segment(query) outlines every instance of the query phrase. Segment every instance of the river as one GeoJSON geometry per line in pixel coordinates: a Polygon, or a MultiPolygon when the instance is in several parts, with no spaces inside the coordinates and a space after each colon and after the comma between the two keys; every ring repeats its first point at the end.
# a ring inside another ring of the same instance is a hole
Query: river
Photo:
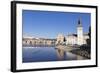
{"type": "Polygon", "coordinates": [[[72,60],[85,59],[83,57],[70,53],[72,52],[67,52],[63,50],[59,50],[54,48],[55,47],[23,47],[22,50],[22,59],[23,63],[36,62],[41,62],[54,61],[61,61],[68,60],[72,60]]]}

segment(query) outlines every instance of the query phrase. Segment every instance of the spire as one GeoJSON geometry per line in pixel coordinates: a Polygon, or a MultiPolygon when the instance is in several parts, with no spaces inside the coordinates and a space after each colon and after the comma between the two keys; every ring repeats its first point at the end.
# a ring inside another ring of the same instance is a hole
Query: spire
{"type": "Polygon", "coordinates": [[[82,27],[81,19],[79,19],[78,22],[78,26],[81,27],[82,27]]]}
{"type": "Polygon", "coordinates": [[[80,18],[78,21],[78,24],[81,24],[80,18]]]}

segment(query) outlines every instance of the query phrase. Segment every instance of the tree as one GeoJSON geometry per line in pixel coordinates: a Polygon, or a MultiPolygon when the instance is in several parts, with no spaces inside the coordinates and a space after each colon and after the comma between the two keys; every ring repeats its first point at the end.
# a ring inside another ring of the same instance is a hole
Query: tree
{"type": "Polygon", "coordinates": [[[91,45],[91,25],[89,28],[89,34],[88,32],[89,39],[86,40],[88,45],[91,45]]]}
{"type": "Polygon", "coordinates": [[[91,45],[91,25],[89,28],[89,34],[88,32],[89,38],[89,45],[91,45]]]}

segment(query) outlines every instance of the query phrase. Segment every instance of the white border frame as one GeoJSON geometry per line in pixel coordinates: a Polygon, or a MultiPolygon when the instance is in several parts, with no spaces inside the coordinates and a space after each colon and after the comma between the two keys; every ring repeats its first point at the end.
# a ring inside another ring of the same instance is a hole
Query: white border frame
{"type": "Polygon", "coordinates": [[[28,4],[30,5],[26,4],[17,4],[16,8],[17,7],[16,11],[17,15],[16,17],[17,33],[17,38],[16,43],[17,41],[16,50],[16,55],[17,53],[16,58],[16,69],[18,70],[29,69],[33,69],[46,68],[61,67],[70,67],[79,66],[96,65],[96,39],[93,38],[96,38],[96,19],[95,21],[96,17],[96,9],[94,8],[76,7],[59,6],[43,5],[36,5],[32,4],[34,5],[28,4]],[[35,63],[37,62],[33,63],[22,63],[22,48],[21,50],[22,46],[22,9],[31,10],[36,10],[51,11],[56,11],[71,12],[78,12],[91,13],[91,24],[92,22],[91,29],[91,37],[92,35],[91,40],[92,38],[91,43],[91,48],[92,46],[91,51],[91,58],[90,60],[86,60],[70,61],[64,61],[48,62],[41,62],[37,63],[39,62],[35,63]]]}

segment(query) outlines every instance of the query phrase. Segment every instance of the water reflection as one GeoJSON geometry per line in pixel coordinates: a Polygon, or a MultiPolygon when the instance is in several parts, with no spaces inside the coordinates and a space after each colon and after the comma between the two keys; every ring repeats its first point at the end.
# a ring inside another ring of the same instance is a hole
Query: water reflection
{"type": "Polygon", "coordinates": [[[55,49],[56,51],[56,55],[57,53],[58,60],[65,60],[66,58],[66,52],[62,49],[55,49]]]}
{"type": "Polygon", "coordinates": [[[59,49],[52,47],[36,47],[38,48],[34,47],[30,48],[26,47],[27,48],[23,48],[22,52],[23,52],[22,54],[22,58],[24,63],[29,62],[36,62],[49,61],[56,61],[69,60],[82,60],[85,59],[81,56],[75,55],[77,54],[73,54],[70,52],[66,51],[63,49],[59,48],[59,49]]]}
{"type": "Polygon", "coordinates": [[[86,59],[86,58],[76,54],[71,53],[73,52],[67,51],[63,48],[62,47],[61,45],[60,47],[55,49],[56,51],[56,55],[57,53],[58,60],[82,60],[86,59]]]}

